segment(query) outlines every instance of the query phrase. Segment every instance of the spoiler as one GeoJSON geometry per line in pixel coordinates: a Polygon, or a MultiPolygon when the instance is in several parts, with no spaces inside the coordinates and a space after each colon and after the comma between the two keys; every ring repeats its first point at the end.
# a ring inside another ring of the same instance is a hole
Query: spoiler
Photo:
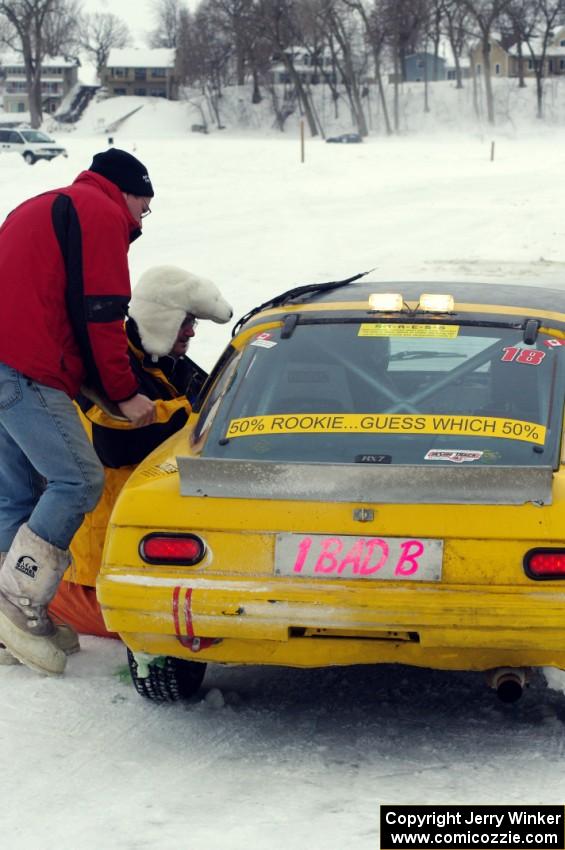
{"type": "Polygon", "coordinates": [[[177,457],[181,496],[271,500],[347,502],[393,504],[461,504],[516,505],[531,503],[541,506],[552,504],[552,467],[481,466],[467,467],[425,466],[378,466],[358,464],[295,463],[285,462],[207,458],[177,457]]]}

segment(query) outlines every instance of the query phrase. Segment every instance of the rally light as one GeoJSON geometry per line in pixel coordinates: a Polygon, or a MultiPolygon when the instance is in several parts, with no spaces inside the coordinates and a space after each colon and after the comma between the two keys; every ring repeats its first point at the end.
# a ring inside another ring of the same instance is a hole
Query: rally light
{"type": "Polygon", "coordinates": [[[369,304],[372,309],[383,312],[400,312],[403,310],[404,304],[403,296],[398,293],[374,293],[369,296],[369,304]]]}
{"type": "Polygon", "coordinates": [[[452,295],[446,294],[428,293],[426,294],[421,294],[417,310],[425,312],[437,312],[446,313],[453,312],[455,307],[454,299],[452,295]]]}
{"type": "Polygon", "coordinates": [[[204,542],[198,537],[191,534],[154,532],[147,535],[140,541],[139,548],[140,557],[149,564],[176,565],[183,565],[192,566],[200,562],[204,557],[206,550],[204,542]]]}
{"type": "Polygon", "coordinates": [[[565,549],[538,548],[528,551],[524,558],[524,569],[528,577],[535,580],[548,580],[565,579],[565,549]]]}

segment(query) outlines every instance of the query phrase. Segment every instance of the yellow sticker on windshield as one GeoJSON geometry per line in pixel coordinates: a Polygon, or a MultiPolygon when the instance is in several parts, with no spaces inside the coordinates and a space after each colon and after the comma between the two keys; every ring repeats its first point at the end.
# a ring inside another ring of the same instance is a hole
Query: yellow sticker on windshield
{"type": "Polygon", "coordinates": [[[362,323],[360,326],[358,336],[363,337],[384,337],[437,338],[452,339],[457,337],[459,332],[459,326],[453,325],[409,324],[375,323],[362,323]]]}
{"type": "Polygon", "coordinates": [[[546,428],[539,424],[518,420],[496,417],[451,415],[379,414],[303,413],[299,414],[278,414],[232,419],[226,433],[226,439],[260,434],[265,435],[311,433],[427,434],[437,435],[464,435],[476,437],[492,437],[523,441],[543,445],[546,437],[546,428]]]}

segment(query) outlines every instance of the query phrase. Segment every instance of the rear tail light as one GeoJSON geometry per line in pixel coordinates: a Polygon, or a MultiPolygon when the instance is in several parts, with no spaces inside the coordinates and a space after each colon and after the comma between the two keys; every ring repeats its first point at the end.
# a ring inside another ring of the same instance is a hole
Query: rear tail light
{"type": "Polygon", "coordinates": [[[144,561],[151,564],[195,565],[203,559],[206,549],[204,542],[198,536],[191,534],[154,532],[147,535],[142,539],[139,545],[139,554],[144,561]]]}
{"type": "Polygon", "coordinates": [[[565,579],[565,549],[538,548],[529,551],[524,558],[524,567],[526,574],[531,578],[537,580],[565,579]]]}

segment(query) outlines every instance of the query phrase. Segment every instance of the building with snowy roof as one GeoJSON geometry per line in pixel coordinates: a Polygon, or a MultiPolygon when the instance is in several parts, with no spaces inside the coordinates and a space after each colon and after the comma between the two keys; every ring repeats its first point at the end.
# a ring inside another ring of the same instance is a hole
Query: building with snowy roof
{"type": "Polygon", "coordinates": [[[162,48],[129,48],[119,49],[115,48],[110,50],[107,62],[101,72],[101,82],[109,96],[131,95],[138,96],[161,97],[173,100],[178,100],[178,76],[176,72],[176,58],[174,49],[162,48]]]}
{"type": "MultiPolygon", "coordinates": [[[[281,53],[277,53],[272,56],[271,65],[269,73],[269,82],[277,84],[287,84],[292,82],[287,63],[290,61],[296,73],[303,83],[315,85],[319,83],[334,84],[342,80],[338,65],[342,61],[341,50],[337,50],[334,56],[328,48],[312,49],[299,45],[287,47],[283,52],[285,57],[281,53]]],[[[362,70],[362,61],[359,55],[354,50],[353,57],[354,70],[359,74],[362,70]]]]}
{"type": "MultiPolygon", "coordinates": [[[[490,75],[493,77],[506,77],[510,76],[510,56],[505,42],[500,33],[492,32],[488,44],[488,50],[490,69],[490,75]]],[[[477,77],[481,77],[484,73],[485,60],[482,41],[478,41],[470,47],[470,59],[472,71],[477,77]]]]}
{"type": "MultiPolygon", "coordinates": [[[[524,78],[535,76],[536,63],[540,63],[543,50],[542,37],[532,37],[529,42],[516,43],[507,47],[499,34],[493,33],[489,46],[491,76],[516,77],[520,76],[520,64],[524,78]]],[[[561,75],[565,74],[565,25],[560,25],[554,29],[547,44],[544,60],[543,76],[561,75]]],[[[480,76],[484,67],[484,60],[481,43],[477,42],[471,49],[470,53],[472,65],[476,74],[480,76]]]]}
{"type": "MultiPolygon", "coordinates": [[[[524,77],[531,77],[535,75],[535,63],[540,63],[543,50],[542,38],[532,38],[529,45],[525,42],[513,45],[509,50],[510,62],[510,76],[519,76],[521,62],[524,77]]],[[[565,75],[565,25],[556,28],[549,40],[546,49],[544,60],[543,76],[565,75]]]]}
{"type": "MultiPolygon", "coordinates": [[[[75,60],[70,60],[57,56],[55,57],[45,57],[41,66],[41,90],[42,108],[45,113],[53,114],[58,110],[64,98],[77,83],[79,63],[75,60]]],[[[16,114],[29,113],[28,89],[24,64],[21,57],[4,57],[2,68],[5,79],[3,103],[5,113],[16,114]]]]}

